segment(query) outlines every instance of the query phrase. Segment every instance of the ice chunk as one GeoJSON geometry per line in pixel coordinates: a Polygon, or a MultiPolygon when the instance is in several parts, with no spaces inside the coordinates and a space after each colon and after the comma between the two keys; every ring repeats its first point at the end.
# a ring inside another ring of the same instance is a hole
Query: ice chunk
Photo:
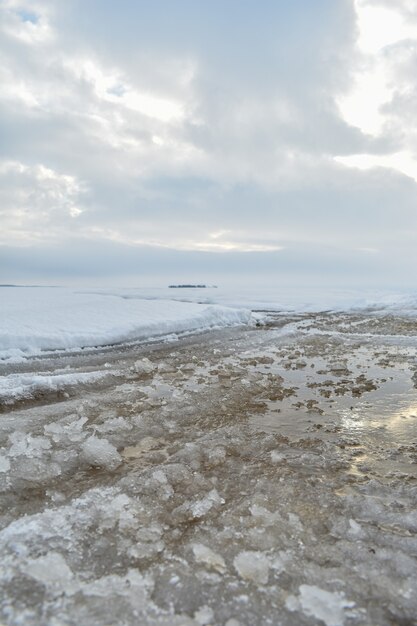
{"type": "Polygon", "coordinates": [[[166,474],[161,470],[157,470],[153,472],[152,476],[158,483],[163,484],[167,484],[168,481],[167,480],[166,474]]]}
{"type": "Polygon", "coordinates": [[[10,463],[9,459],[5,456],[4,455],[0,455],[0,473],[7,472],[10,468],[10,463]]]}
{"type": "Polygon", "coordinates": [[[291,596],[287,597],[286,606],[289,611],[301,610],[306,615],[323,621],[326,626],[343,626],[345,615],[345,609],[354,607],[356,603],[346,600],[344,592],[330,592],[313,585],[301,585],[299,588],[300,593],[298,598],[291,596]]]}
{"type": "MultiPolygon", "coordinates": [[[[131,605],[140,615],[145,606],[154,607],[149,596],[153,589],[153,579],[149,576],[144,576],[136,570],[129,569],[124,577],[116,574],[108,575],[83,585],[82,592],[84,596],[102,598],[103,602],[107,598],[113,598],[117,603],[117,597],[124,597],[127,603],[131,605]]],[[[113,619],[109,616],[110,620],[105,623],[117,623],[117,618],[113,619]]],[[[138,623],[142,623],[139,619],[138,623]]]]}
{"type": "Polygon", "coordinates": [[[224,573],[226,570],[226,565],[224,560],[222,556],[218,554],[206,546],[200,543],[195,543],[192,547],[195,559],[199,563],[204,563],[204,564],[220,573],[224,573]]]}
{"type": "Polygon", "coordinates": [[[164,400],[168,399],[172,397],[174,392],[174,389],[168,385],[164,384],[159,384],[154,387],[149,388],[148,395],[150,399],[155,400],[164,400]]]}
{"type": "Polygon", "coordinates": [[[107,440],[99,438],[93,435],[88,438],[82,445],[82,457],[85,462],[92,466],[104,467],[110,469],[114,469],[120,465],[122,461],[122,458],[115,447],[107,440]]]}
{"type": "Polygon", "coordinates": [[[257,518],[266,526],[276,525],[280,520],[281,522],[281,517],[278,512],[273,513],[264,507],[254,504],[249,509],[253,517],[257,518]]]}
{"type": "Polygon", "coordinates": [[[9,456],[14,457],[21,456],[25,456],[29,458],[37,458],[43,456],[44,452],[51,447],[51,443],[49,439],[45,437],[35,437],[20,431],[16,431],[9,436],[9,440],[12,445],[9,451],[9,456]]]}
{"type": "Polygon", "coordinates": [[[194,617],[198,624],[202,626],[205,626],[211,623],[212,623],[214,616],[213,612],[211,608],[207,606],[203,606],[198,610],[194,613],[194,617]]]}
{"type": "Polygon", "coordinates": [[[273,568],[278,575],[284,571],[285,571],[285,566],[287,562],[291,560],[291,553],[288,551],[280,551],[278,555],[271,560],[271,564],[272,570],[273,568]]]}
{"type": "Polygon", "coordinates": [[[49,552],[49,553],[38,558],[29,560],[25,567],[25,572],[30,576],[41,582],[47,586],[63,588],[72,580],[73,574],[62,555],[55,552],[49,552]]]}
{"type": "Polygon", "coordinates": [[[270,565],[269,559],[263,552],[249,551],[242,551],[234,558],[234,566],[240,576],[245,579],[260,584],[266,584],[268,581],[270,565]]]}
{"type": "Polygon", "coordinates": [[[276,450],[272,450],[270,454],[271,454],[271,462],[275,464],[280,463],[285,460],[285,456],[281,453],[276,450]]]}
{"type": "Polygon", "coordinates": [[[350,525],[349,533],[353,535],[363,535],[362,527],[353,519],[349,519],[349,527],[350,525]]]}
{"type": "Polygon", "coordinates": [[[209,467],[214,467],[220,465],[225,462],[227,453],[225,448],[222,446],[217,446],[214,448],[209,448],[206,450],[204,452],[206,458],[206,462],[209,467]]]}
{"type": "Polygon", "coordinates": [[[204,497],[198,500],[192,501],[188,501],[173,510],[173,515],[178,521],[193,520],[202,518],[213,509],[224,503],[224,499],[220,497],[216,489],[213,489],[204,497]]]}
{"type": "Polygon", "coordinates": [[[140,376],[149,376],[156,368],[156,367],[147,357],[144,358],[136,361],[134,365],[134,371],[140,376]]]}
{"type": "Polygon", "coordinates": [[[102,424],[97,427],[97,430],[103,433],[120,432],[128,431],[132,429],[132,425],[124,418],[120,416],[108,419],[102,424]]]}
{"type": "Polygon", "coordinates": [[[290,523],[297,531],[301,532],[303,529],[299,516],[290,512],[288,514],[288,518],[290,523]]]}
{"type": "Polygon", "coordinates": [[[62,445],[76,443],[83,440],[86,436],[86,434],[83,430],[85,423],[88,422],[88,418],[84,416],[78,418],[77,415],[71,415],[66,417],[58,422],[53,422],[44,426],[44,433],[50,437],[54,443],[59,443],[62,445]]]}
{"type": "Polygon", "coordinates": [[[224,503],[224,501],[219,495],[216,489],[212,489],[206,497],[193,503],[190,508],[192,515],[196,518],[203,517],[215,504],[219,505],[224,503]]]}
{"type": "Polygon", "coordinates": [[[162,374],[174,373],[178,370],[177,369],[174,365],[167,363],[161,363],[158,367],[158,371],[162,374]]]}
{"type": "Polygon", "coordinates": [[[26,457],[24,460],[20,460],[16,463],[13,464],[11,474],[13,480],[21,480],[34,483],[46,483],[52,479],[60,476],[62,471],[60,465],[55,462],[51,462],[50,459],[45,461],[37,458],[26,457]]]}

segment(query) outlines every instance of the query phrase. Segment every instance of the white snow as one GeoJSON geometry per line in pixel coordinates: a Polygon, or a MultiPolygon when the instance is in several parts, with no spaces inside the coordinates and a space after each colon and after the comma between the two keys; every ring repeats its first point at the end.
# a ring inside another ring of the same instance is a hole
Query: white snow
{"type": "Polygon", "coordinates": [[[330,310],[335,311],[363,311],[371,313],[385,312],[413,316],[417,316],[417,292],[409,290],[392,290],[369,288],[359,288],[350,289],[339,287],[316,287],[308,284],[303,286],[275,284],[266,284],[252,283],[244,284],[221,285],[217,288],[189,288],[173,289],[161,287],[149,287],[125,289],[117,289],[85,290],[85,293],[114,294],[128,299],[171,300],[194,303],[213,304],[236,308],[245,308],[254,311],[317,312],[330,310]]]}
{"type": "Polygon", "coordinates": [[[222,306],[160,299],[127,298],[124,294],[98,293],[82,293],[74,290],[61,288],[10,288],[0,289],[0,358],[10,358],[14,360],[30,355],[36,355],[45,350],[63,350],[106,345],[172,335],[178,333],[250,323],[251,319],[250,311],[222,306]]]}
{"type": "Polygon", "coordinates": [[[104,372],[99,371],[58,374],[54,372],[33,374],[10,374],[0,378],[0,400],[6,404],[16,400],[33,397],[37,393],[42,392],[61,391],[69,386],[94,382],[108,376],[110,373],[108,370],[104,372]]]}
{"type": "Polygon", "coordinates": [[[171,341],[178,339],[177,333],[181,333],[248,323],[258,319],[261,314],[249,311],[311,312],[327,310],[340,311],[365,311],[370,314],[391,313],[417,317],[417,294],[413,292],[397,292],[361,290],[325,289],[249,285],[200,289],[143,288],[86,290],[82,291],[66,288],[0,287],[0,358],[18,361],[43,351],[77,349],[133,341],[141,341],[156,337],[171,341]]]}

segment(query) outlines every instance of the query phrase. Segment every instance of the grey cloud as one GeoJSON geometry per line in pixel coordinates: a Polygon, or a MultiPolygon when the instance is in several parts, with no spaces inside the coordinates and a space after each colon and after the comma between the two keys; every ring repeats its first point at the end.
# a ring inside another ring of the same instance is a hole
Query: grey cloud
{"type": "MultiPolygon", "coordinates": [[[[267,0],[259,8],[250,0],[199,2],[192,0],[142,2],[124,1],[120,7],[107,0],[71,1],[60,0],[42,5],[52,34],[44,43],[28,44],[5,32],[1,46],[4,63],[1,75],[8,86],[0,96],[1,160],[18,162],[25,170],[24,182],[9,174],[2,179],[3,219],[11,237],[24,236],[28,248],[3,248],[4,272],[62,277],[136,275],[138,266],[152,274],[170,267],[186,272],[187,264],[207,272],[300,272],[312,267],[317,274],[359,275],[362,262],[373,277],[382,265],[381,256],[358,252],[360,247],[398,250],[405,266],[414,253],[400,251],[409,231],[416,228],[416,184],[402,175],[383,171],[361,172],[334,164],[334,155],[361,153],[385,154],[403,147],[401,116],[408,115],[413,129],[413,102],[399,91],[385,111],[392,127],[379,138],[368,137],[342,120],[334,99],[341,93],[348,93],[359,56],[355,47],[356,21],[352,0],[296,0],[290,2],[267,0]],[[205,243],[283,246],[285,251],[243,254],[173,251],[205,243]],[[149,97],[179,104],[184,114],[169,119],[151,113],[156,100],[143,104],[141,97],[149,97]],[[52,169],[60,191],[56,196],[35,174],[40,165],[52,169]],[[77,217],[70,217],[72,205],[84,211],[77,217]],[[64,188],[69,176],[78,192],[64,188]],[[30,235],[44,247],[30,244],[30,235]],[[33,186],[23,199],[21,190],[33,186]],[[66,245],[69,232],[75,239],[66,245]]],[[[401,66],[405,83],[414,85],[415,58],[412,53],[401,66]]],[[[395,77],[400,75],[399,65],[393,61],[395,77]]]]}

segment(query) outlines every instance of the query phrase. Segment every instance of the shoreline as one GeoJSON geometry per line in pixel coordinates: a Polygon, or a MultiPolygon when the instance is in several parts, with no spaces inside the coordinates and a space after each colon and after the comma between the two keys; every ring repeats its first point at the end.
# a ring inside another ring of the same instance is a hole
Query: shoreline
{"type": "MultiPolygon", "coordinates": [[[[103,371],[104,379],[53,391],[5,408],[0,417],[5,472],[1,472],[3,509],[0,537],[3,620],[16,625],[25,611],[27,624],[39,624],[40,614],[72,624],[102,624],[109,614],[127,624],[225,625],[229,619],[244,626],[281,622],[285,624],[412,624],[417,610],[415,595],[416,566],[417,394],[414,381],[417,353],[411,338],[412,322],[391,316],[377,319],[379,331],[410,332],[410,342],[365,335],[376,324],[363,314],[271,315],[267,326],[256,328],[230,328],[186,337],[171,343],[117,348],[88,355],[42,359],[44,371],[103,371]],[[281,327],[298,319],[298,331],[284,335],[281,327]]],[[[36,361],[16,366],[19,373],[39,365],[36,361]]]]}

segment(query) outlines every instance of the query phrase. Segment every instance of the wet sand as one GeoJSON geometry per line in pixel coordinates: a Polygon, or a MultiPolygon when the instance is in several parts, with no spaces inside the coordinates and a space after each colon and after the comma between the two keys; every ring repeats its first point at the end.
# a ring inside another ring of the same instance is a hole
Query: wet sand
{"type": "Polygon", "coordinates": [[[417,608],[417,462],[417,325],[412,319],[325,314],[296,316],[270,315],[266,325],[256,328],[232,329],[181,338],[178,342],[119,346],[30,360],[14,366],[4,365],[2,374],[38,373],[101,374],[90,382],[60,385],[4,401],[0,418],[1,529],[0,533],[1,615],[4,624],[106,624],[259,626],[263,625],[416,624],[417,608]]]}

